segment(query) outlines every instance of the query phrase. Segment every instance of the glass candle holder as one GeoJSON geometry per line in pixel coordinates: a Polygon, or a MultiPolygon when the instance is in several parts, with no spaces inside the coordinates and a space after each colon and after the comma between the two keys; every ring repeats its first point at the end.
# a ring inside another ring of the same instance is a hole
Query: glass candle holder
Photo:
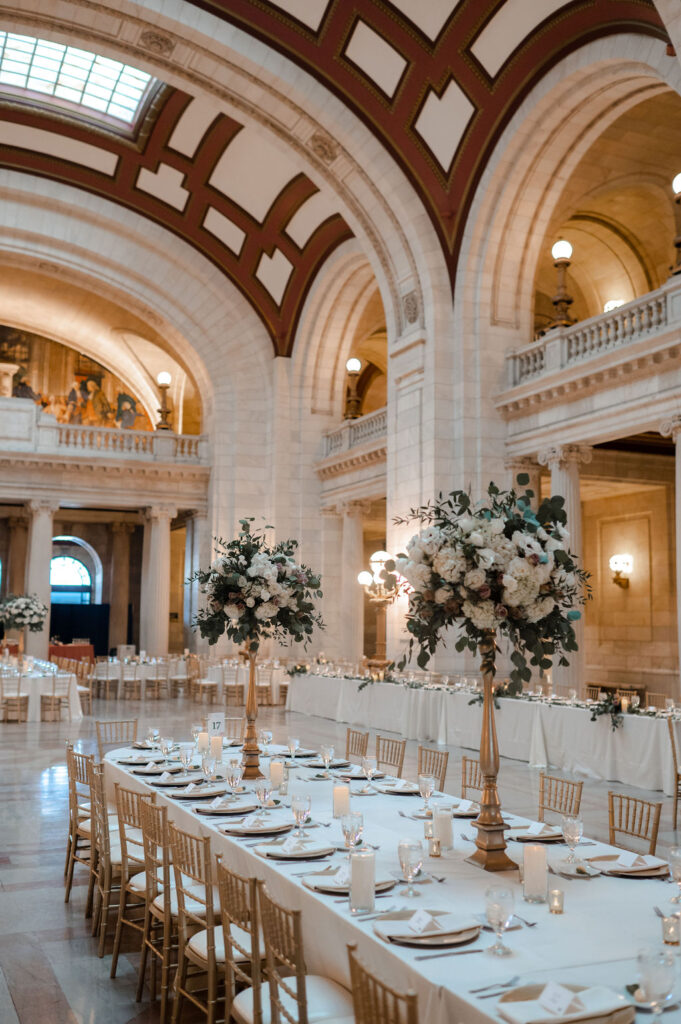
{"type": "Polygon", "coordinates": [[[563,890],[557,889],[549,890],[548,899],[550,913],[555,914],[562,914],[564,911],[564,894],[563,890]]]}
{"type": "Polygon", "coordinates": [[[368,848],[353,850],[350,855],[350,875],[349,908],[352,914],[375,910],[375,856],[374,851],[368,848]]]}
{"type": "Polygon", "coordinates": [[[429,856],[434,857],[441,857],[441,840],[438,838],[432,836],[428,838],[428,848],[429,856]]]}
{"type": "Polygon", "coordinates": [[[432,820],[424,821],[424,839],[431,839],[433,836],[433,824],[432,820]]]}
{"type": "Polygon", "coordinates": [[[681,920],[677,914],[671,916],[662,918],[661,922],[662,928],[662,936],[664,944],[677,946],[681,944],[681,920]]]}

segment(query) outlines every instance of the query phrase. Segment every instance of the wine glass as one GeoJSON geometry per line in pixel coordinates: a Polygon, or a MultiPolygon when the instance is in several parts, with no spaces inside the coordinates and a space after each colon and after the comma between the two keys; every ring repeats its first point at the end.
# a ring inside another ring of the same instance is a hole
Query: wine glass
{"type": "Polygon", "coordinates": [[[165,764],[168,765],[169,755],[173,747],[173,742],[174,742],[172,737],[161,737],[159,742],[161,751],[163,755],[165,760],[165,764]]]}
{"type": "Polygon", "coordinates": [[[647,1000],[655,1017],[661,1017],[664,1009],[664,1003],[673,991],[676,979],[676,957],[674,951],[659,949],[644,949],[638,953],[637,960],[640,982],[647,1000]]]}
{"type": "Polygon", "coordinates": [[[147,742],[152,749],[155,747],[159,734],[159,730],[153,726],[149,726],[147,730],[147,742]]]}
{"type": "Polygon", "coordinates": [[[566,859],[566,863],[575,863],[578,859],[575,854],[575,848],[579,843],[583,834],[583,822],[581,818],[575,815],[566,815],[562,817],[562,831],[564,839],[568,846],[570,851],[566,859]]]}
{"type": "Polygon", "coordinates": [[[419,788],[420,794],[424,801],[424,805],[421,809],[427,816],[431,811],[429,801],[435,789],[435,778],[431,775],[419,775],[419,788]]]}
{"type": "Polygon", "coordinates": [[[255,793],[259,803],[263,816],[269,816],[269,811],[267,810],[272,794],[272,788],[269,778],[263,778],[258,780],[255,789],[255,793]]]}
{"type": "Polygon", "coordinates": [[[497,941],[491,946],[487,947],[486,953],[498,956],[505,956],[510,954],[511,950],[503,944],[502,939],[503,932],[508,926],[513,915],[514,903],[514,895],[512,890],[504,887],[489,887],[485,893],[486,905],[486,919],[495,932],[497,941]]]}
{"type": "Polygon", "coordinates": [[[259,736],[260,742],[262,746],[262,753],[263,757],[269,757],[269,744],[271,744],[273,737],[272,731],[261,728],[259,736]]]}
{"type": "Polygon", "coordinates": [[[226,782],[232,793],[232,799],[235,799],[237,791],[240,787],[243,776],[243,767],[241,763],[238,759],[230,759],[226,774],[226,782]]]}
{"type": "Polygon", "coordinates": [[[294,760],[296,752],[300,749],[300,743],[299,738],[289,737],[287,743],[288,748],[291,760],[292,761],[294,760]]]}
{"type": "Polygon", "coordinates": [[[674,881],[676,881],[679,888],[679,892],[671,898],[670,902],[675,903],[681,903],[681,847],[672,847],[669,851],[669,863],[674,881]]]}
{"type": "Polygon", "coordinates": [[[299,794],[292,797],[292,803],[291,805],[294,818],[297,826],[297,831],[293,834],[300,838],[306,835],[302,827],[307,820],[309,820],[311,808],[311,798],[309,794],[299,794]]]}
{"type": "Polygon", "coordinates": [[[368,793],[372,791],[371,782],[373,777],[377,770],[377,759],[373,756],[366,756],[362,758],[362,766],[367,782],[362,791],[364,793],[368,793]]]}
{"type": "Polygon", "coordinates": [[[179,754],[183,769],[183,774],[185,777],[188,773],[188,770],[192,762],[194,753],[194,748],[193,744],[184,743],[180,745],[179,754]]]}
{"type": "Polygon", "coordinates": [[[325,745],[320,748],[321,759],[325,768],[325,777],[329,779],[329,767],[334,756],[335,750],[333,746],[325,745]]]}
{"type": "Polygon", "coordinates": [[[403,875],[408,884],[406,890],[401,890],[400,894],[406,896],[419,896],[420,894],[413,887],[413,880],[423,864],[423,846],[421,841],[416,841],[405,839],[399,842],[398,847],[398,857],[403,875]]]}
{"type": "Polygon", "coordinates": [[[359,843],[363,835],[364,825],[363,813],[358,812],[351,812],[341,817],[341,825],[345,846],[348,852],[348,860],[350,855],[350,850],[359,843]]]}
{"type": "Polygon", "coordinates": [[[194,723],[191,727],[191,734],[195,745],[198,746],[198,740],[199,734],[202,730],[202,726],[201,723],[194,723]]]}
{"type": "Polygon", "coordinates": [[[201,765],[204,776],[206,782],[211,782],[214,778],[216,767],[216,758],[208,754],[204,754],[201,761],[201,765]]]}

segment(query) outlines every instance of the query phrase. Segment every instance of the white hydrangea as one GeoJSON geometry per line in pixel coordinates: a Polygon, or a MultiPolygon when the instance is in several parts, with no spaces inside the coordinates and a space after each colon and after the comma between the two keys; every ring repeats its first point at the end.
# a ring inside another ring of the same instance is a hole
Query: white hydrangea
{"type": "Polygon", "coordinates": [[[526,618],[530,622],[537,622],[549,615],[554,608],[555,602],[554,597],[545,597],[531,604],[525,611],[526,618]]]}
{"type": "Polygon", "coordinates": [[[280,609],[273,602],[265,602],[256,609],[255,614],[256,619],[261,620],[270,619],[276,617],[280,609]]]}
{"type": "Polygon", "coordinates": [[[232,621],[236,621],[240,618],[242,614],[242,610],[237,606],[233,604],[227,604],[224,608],[224,612],[227,617],[232,621]]]}
{"type": "Polygon", "coordinates": [[[486,583],[486,574],[484,570],[480,568],[470,569],[465,575],[463,582],[466,587],[473,590],[477,590],[486,583]]]}
{"type": "Polygon", "coordinates": [[[434,599],[437,604],[444,604],[451,599],[453,595],[453,591],[451,587],[440,587],[435,590],[434,595],[434,599]]]}
{"type": "Polygon", "coordinates": [[[406,560],[401,560],[399,571],[405,577],[414,590],[421,591],[429,588],[431,580],[431,572],[430,567],[424,564],[406,560]]]}
{"type": "Polygon", "coordinates": [[[495,607],[493,602],[488,599],[477,604],[469,601],[465,601],[462,609],[463,615],[471,621],[478,629],[485,630],[497,628],[497,618],[495,614],[495,607]]]}
{"type": "Polygon", "coordinates": [[[433,559],[433,568],[440,577],[447,582],[454,583],[458,581],[465,570],[466,566],[466,560],[463,554],[451,546],[443,546],[433,559]]]}

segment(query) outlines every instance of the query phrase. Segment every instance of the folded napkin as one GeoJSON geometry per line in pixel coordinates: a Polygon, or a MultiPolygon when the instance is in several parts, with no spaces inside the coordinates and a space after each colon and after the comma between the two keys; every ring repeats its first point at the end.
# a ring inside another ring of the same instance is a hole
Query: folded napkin
{"type": "Polygon", "coordinates": [[[665,862],[651,855],[643,854],[636,854],[628,851],[624,851],[619,856],[613,866],[619,868],[642,870],[646,870],[654,867],[661,866],[665,862]]]}
{"type": "Polygon", "coordinates": [[[446,914],[433,917],[425,911],[419,911],[406,920],[381,920],[375,927],[379,934],[386,939],[416,939],[434,936],[443,937],[454,936],[470,929],[480,929],[480,923],[471,916],[452,914],[446,914]],[[413,921],[418,915],[429,918],[429,922],[424,920],[423,927],[419,928],[420,922],[413,921]]]}
{"type": "Polygon", "coordinates": [[[535,836],[539,836],[552,834],[556,834],[559,830],[555,827],[553,827],[543,822],[531,822],[526,831],[527,834],[535,836]]]}
{"type": "Polygon", "coordinates": [[[145,768],[151,771],[152,771],[157,767],[156,762],[152,760],[153,761],[148,761],[145,766],[145,768]]]}
{"type": "Polygon", "coordinates": [[[217,809],[223,806],[226,802],[224,796],[218,796],[212,801],[209,806],[214,809],[217,809]]]}
{"type": "Polygon", "coordinates": [[[167,781],[171,779],[173,777],[171,773],[167,771],[163,771],[160,777],[160,781],[167,781]]]}
{"type": "Polygon", "coordinates": [[[241,824],[242,828],[256,828],[265,826],[265,822],[260,814],[248,814],[243,820],[241,824]]]}
{"type": "Polygon", "coordinates": [[[512,1024],[553,1024],[557,1021],[568,1022],[587,1020],[614,1012],[628,1005],[624,997],[603,986],[595,986],[574,994],[562,1013],[547,1008],[551,1003],[546,998],[546,992],[550,987],[554,990],[563,988],[550,982],[536,999],[516,1002],[498,1002],[496,1007],[501,1017],[512,1024]]]}

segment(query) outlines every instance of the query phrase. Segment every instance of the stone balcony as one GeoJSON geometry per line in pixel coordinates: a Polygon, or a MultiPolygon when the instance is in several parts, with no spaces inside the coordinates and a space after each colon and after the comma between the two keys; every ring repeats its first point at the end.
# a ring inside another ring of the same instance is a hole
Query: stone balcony
{"type": "Polygon", "coordinates": [[[353,420],[347,420],[339,427],[327,432],[322,438],[321,457],[314,467],[322,482],[323,497],[329,500],[337,498],[341,491],[357,497],[384,495],[386,486],[387,422],[387,407],[353,420]]]}

